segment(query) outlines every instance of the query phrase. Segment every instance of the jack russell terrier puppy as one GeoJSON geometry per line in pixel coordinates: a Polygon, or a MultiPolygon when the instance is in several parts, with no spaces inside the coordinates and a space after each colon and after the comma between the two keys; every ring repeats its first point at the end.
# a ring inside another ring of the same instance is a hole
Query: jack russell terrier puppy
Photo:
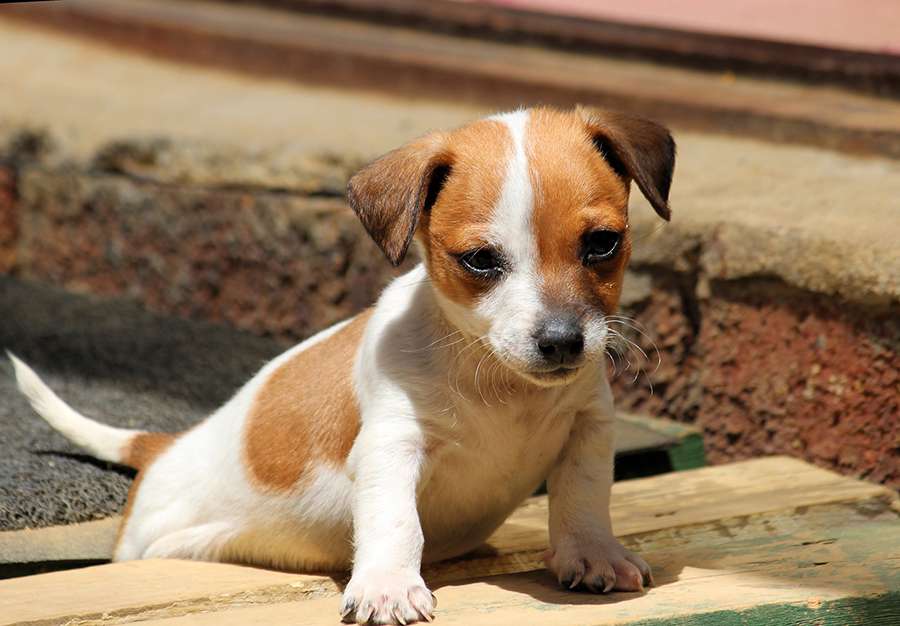
{"type": "Polygon", "coordinates": [[[435,601],[420,575],[420,564],[459,556],[477,547],[546,479],[549,496],[549,568],[567,588],[637,591],[650,582],[650,567],[615,540],[608,511],[613,465],[613,403],[603,358],[611,335],[607,318],[615,312],[631,247],[627,207],[632,180],[661,217],[669,219],[668,195],[675,159],[674,141],[664,126],[636,117],[583,108],[570,111],[537,108],[493,116],[449,132],[433,132],[383,156],[352,177],[348,201],[370,235],[393,264],[399,264],[415,240],[423,262],[391,283],[375,306],[308,339],[267,364],[230,401],[197,426],[177,435],[112,428],[88,419],[65,404],[26,365],[12,356],[20,390],[51,425],[97,458],[137,468],[114,553],[114,560],[168,557],[243,562],[302,571],[353,569],[343,595],[341,615],[348,622],[390,624],[432,619],[435,601]]]}

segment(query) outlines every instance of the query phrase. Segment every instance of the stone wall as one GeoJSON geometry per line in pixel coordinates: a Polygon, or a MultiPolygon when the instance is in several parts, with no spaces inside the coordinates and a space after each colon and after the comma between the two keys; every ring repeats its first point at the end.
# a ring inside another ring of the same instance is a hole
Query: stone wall
{"type": "MultiPolygon", "coordinates": [[[[0,193],[0,225],[20,223],[20,229],[11,228],[4,248],[8,269],[17,277],[60,285],[77,292],[127,296],[160,313],[221,322],[267,336],[296,339],[342,319],[373,302],[388,278],[397,273],[366,236],[341,196],[347,175],[344,164],[326,157],[302,155],[291,164],[292,188],[278,178],[278,172],[268,171],[251,180],[246,177],[255,155],[219,153],[212,155],[201,146],[184,147],[176,155],[164,141],[132,145],[120,143],[102,149],[91,163],[80,164],[60,158],[52,151],[26,158],[6,155],[7,194],[0,193]],[[318,175],[327,166],[339,182],[318,175]],[[244,159],[244,179],[232,175],[244,159]]],[[[34,142],[52,145],[45,137],[34,142]]]]}
{"type": "Polygon", "coordinates": [[[15,254],[18,238],[18,212],[16,206],[17,193],[15,172],[12,168],[0,166],[0,272],[6,272],[11,270],[15,263],[15,254]]]}
{"type": "Polygon", "coordinates": [[[732,281],[713,281],[702,298],[688,277],[644,267],[641,272],[654,277],[648,298],[632,307],[631,312],[651,336],[630,335],[649,358],[634,349],[628,355],[633,367],[622,371],[614,381],[619,406],[695,423],[703,428],[708,459],[715,463],[774,453],[799,456],[822,466],[896,486],[900,485],[900,320],[897,309],[874,309],[798,289],[772,278],[751,278],[732,281]],[[647,371],[634,380],[635,369],[647,371]]]}

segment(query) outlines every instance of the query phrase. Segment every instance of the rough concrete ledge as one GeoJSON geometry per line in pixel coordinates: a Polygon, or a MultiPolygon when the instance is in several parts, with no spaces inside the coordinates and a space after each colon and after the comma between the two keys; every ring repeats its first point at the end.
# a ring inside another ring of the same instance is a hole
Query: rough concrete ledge
{"type": "Polygon", "coordinates": [[[89,167],[99,172],[123,175],[136,180],[161,185],[186,185],[209,188],[290,193],[314,197],[343,197],[349,177],[365,163],[364,159],[353,155],[310,151],[288,146],[269,147],[254,150],[229,148],[199,141],[175,141],[170,138],[144,138],[133,140],[116,141],[102,146],[93,158],[89,167]]]}
{"type": "Polygon", "coordinates": [[[717,137],[691,137],[681,145],[672,196],[673,220],[663,228],[637,193],[633,194],[632,222],[637,232],[633,264],[667,267],[682,271],[696,268],[704,279],[732,280],[753,277],[773,277],[806,291],[831,296],[863,306],[884,307],[900,303],[900,213],[900,163],[850,158],[812,149],[780,147],[751,141],[725,149],[717,137]]]}
{"type": "Polygon", "coordinates": [[[886,216],[870,215],[858,221],[869,223],[855,233],[839,220],[823,214],[818,223],[809,227],[791,220],[787,223],[779,222],[774,214],[764,223],[755,215],[747,219],[732,213],[697,217],[689,215],[679,217],[669,226],[659,228],[652,216],[636,216],[632,223],[642,243],[634,248],[633,267],[652,266],[668,267],[681,271],[696,271],[702,281],[753,278],[776,278],[792,286],[812,293],[837,297],[846,302],[883,311],[900,301],[900,248],[886,240],[894,235],[890,222],[881,222],[886,216]],[[878,229],[883,226],[882,233],[863,233],[858,231],[878,229]]]}
{"type": "MultiPolygon", "coordinates": [[[[900,231],[896,219],[900,212],[900,164],[888,161],[841,160],[831,153],[794,147],[774,162],[766,162],[765,152],[773,147],[748,141],[744,149],[758,150],[753,177],[733,177],[718,182],[728,188],[709,194],[709,181],[687,176],[674,190],[672,204],[677,206],[676,220],[664,226],[635,190],[632,212],[637,241],[633,262],[637,265],[657,265],[698,271],[708,279],[737,279],[758,276],[776,277],[789,284],[816,293],[837,296],[860,305],[879,307],[900,301],[900,231]],[[776,205],[760,205],[760,181],[778,181],[786,176],[790,179],[776,205]],[[831,169],[845,180],[821,189],[821,172],[831,169]]],[[[311,198],[324,197],[343,199],[347,179],[367,161],[363,156],[320,153],[285,148],[253,151],[206,143],[156,138],[119,141],[101,147],[88,167],[98,173],[123,175],[137,182],[213,189],[294,194],[311,198]]],[[[715,155],[714,139],[692,137],[697,159],[715,155]]]]}
{"type": "Polygon", "coordinates": [[[0,172],[4,172],[6,204],[1,214],[11,226],[2,251],[6,270],[22,277],[65,285],[71,289],[110,295],[126,294],[161,312],[225,322],[268,335],[297,338],[337,321],[373,301],[387,276],[394,275],[341,197],[352,165],[329,155],[280,153],[267,160],[261,153],[188,142],[175,145],[166,140],[120,141],[104,146],[86,162],[70,158],[47,135],[26,133],[10,137],[5,160],[0,150],[0,172]]]}
{"type": "MultiPolygon", "coordinates": [[[[636,235],[633,264],[699,272],[704,279],[737,279],[758,276],[773,277],[810,292],[836,296],[858,305],[883,307],[900,302],[900,220],[900,162],[850,158],[808,148],[780,148],[752,141],[739,142],[741,153],[723,166],[721,140],[714,137],[690,136],[686,166],[680,164],[672,199],[676,214],[671,224],[662,225],[637,192],[633,196],[632,220],[636,235]]],[[[263,193],[272,195],[263,203],[289,205],[288,214],[333,212],[336,222],[350,214],[342,200],[347,178],[367,160],[359,154],[341,155],[286,148],[243,149],[223,144],[158,137],[117,140],[103,145],[86,161],[67,158],[64,149],[44,130],[0,129],[0,183],[0,203],[14,192],[38,213],[47,213],[59,207],[62,197],[76,205],[95,204],[95,195],[125,194],[123,185],[145,194],[178,192],[245,195],[263,193]],[[316,200],[334,197],[334,202],[316,200]]],[[[1,227],[14,221],[7,210],[0,219],[0,245],[13,239],[1,227]]],[[[172,219],[186,207],[173,206],[172,219]]],[[[134,194],[119,200],[135,202],[134,194]]]]}

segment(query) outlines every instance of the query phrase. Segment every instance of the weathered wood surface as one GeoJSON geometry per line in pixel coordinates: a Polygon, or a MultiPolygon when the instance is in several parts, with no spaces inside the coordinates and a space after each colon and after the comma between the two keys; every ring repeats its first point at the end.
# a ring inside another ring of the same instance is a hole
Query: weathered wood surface
{"type": "MultiPolygon", "coordinates": [[[[429,567],[425,574],[439,598],[438,618],[442,624],[542,624],[675,623],[694,624],[763,623],[886,624],[900,612],[900,507],[893,492],[882,487],[842,477],[795,460],[775,457],[619,483],[615,486],[613,516],[617,532],[631,548],[639,550],[653,566],[657,585],[644,594],[617,593],[601,596],[560,591],[542,567],[541,555],[546,545],[546,499],[534,497],[521,507],[484,547],[468,558],[429,567]]],[[[0,624],[111,624],[138,622],[145,624],[337,624],[337,597],[343,577],[298,575],[230,565],[173,561],[142,561],[107,565],[0,582],[0,624]]]]}
{"type": "Polygon", "coordinates": [[[98,520],[76,524],[55,526],[42,528],[0,532],[0,565],[41,561],[110,559],[121,519],[119,515],[98,520]]]}

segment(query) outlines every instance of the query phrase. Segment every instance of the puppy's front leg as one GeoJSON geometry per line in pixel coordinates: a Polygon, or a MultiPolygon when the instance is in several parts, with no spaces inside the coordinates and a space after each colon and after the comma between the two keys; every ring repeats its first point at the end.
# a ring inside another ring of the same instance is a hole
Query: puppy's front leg
{"type": "Polygon", "coordinates": [[[355,472],[353,495],[353,506],[355,547],[353,573],[343,595],[341,614],[345,622],[384,624],[405,624],[423,620],[431,621],[435,603],[420,574],[423,536],[416,504],[416,491],[424,460],[423,435],[414,420],[395,419],[388,421],[364,425],[354,450],[355,472]]]}
{"type": "Polygon", "coordinates": [[[557,464],[548,479],[550,518],[550,550],[547,556],[547,564],[564,587],[575,588],[581,585],[594,592],[605,592],[611,590],[638,591],[651,582],[650,568],[642,559],[626,550],[613,535],[609,509],[610,492],[613,479],[614,444],[613,437],[612,404],[608,402],[578,414],[566,445],[557,464]]]}

